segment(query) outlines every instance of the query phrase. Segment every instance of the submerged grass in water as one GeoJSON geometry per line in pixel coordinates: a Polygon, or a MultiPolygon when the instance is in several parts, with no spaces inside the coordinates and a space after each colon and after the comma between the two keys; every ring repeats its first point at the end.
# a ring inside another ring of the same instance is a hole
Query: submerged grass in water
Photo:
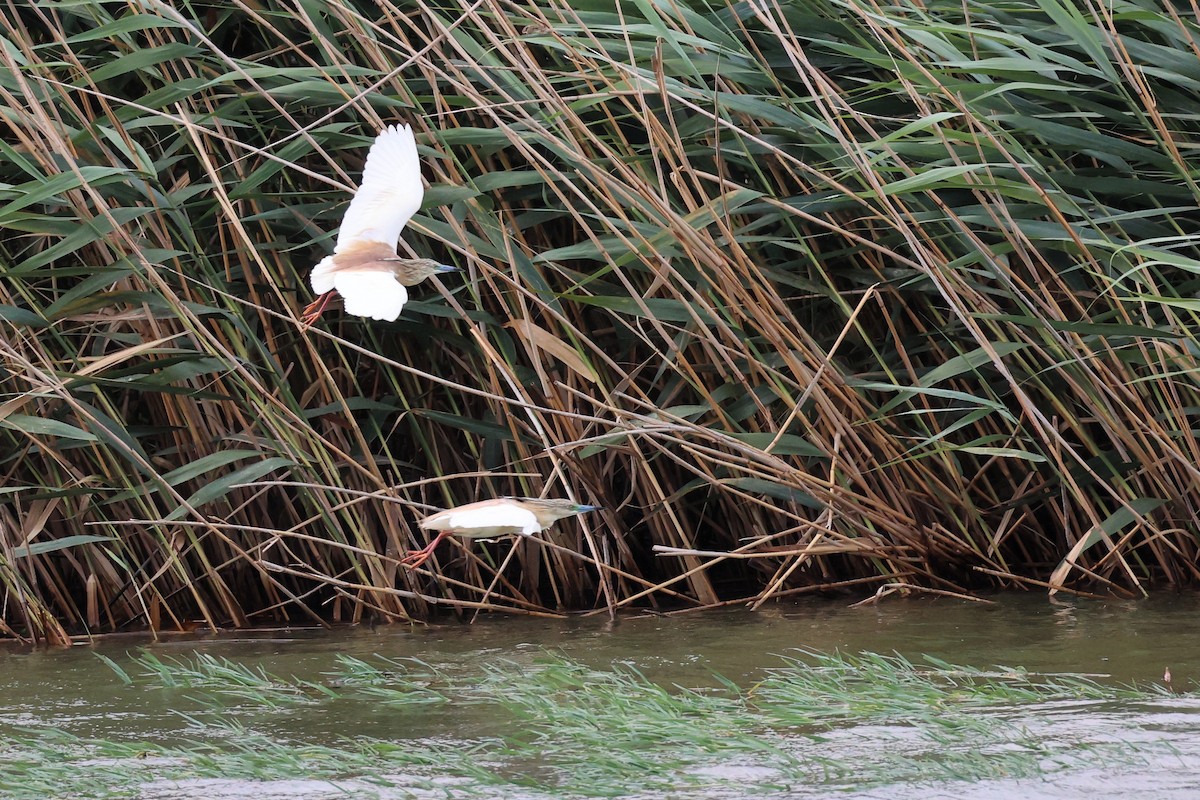
{"type": "MultiPolygon", "coordinates": [[[[802,653],[789,657],[748,690],[719,678],[706,689],[659,685],[629,665],[597,669],[551,654],[527,663],[500,659],[469,675],[445,674],[420,662],[336,658],[322,686],[210,657],[163,659],[143,653],[126,666],[105,660],[141,692],[178,692],[179,725],[167,733],[175,744],[92,738],[70,719],[39,719],[38,725],[5,731],[0,791],[7,797],[193,797],[199,781],[255,782],[255,794],[347,791],[357,797],[379,796],[590,797],[683,793],[692,797],[756,796],[778,792],[798,796],[897,784],[1042,778],[1067,770],[1131,768],[1171,752],[1164,739],[1133,724],[1096,726],[1088,721],[1098,705],[1116,714],[1122,703],[1166,700],[1159,691],[1109,685],[1076,675],[1041,676],[1014,669],[979,670],[931,660],[921,666],[896,656],[802,653]],[[351,725],[331,741],[281,731],[280,720],[340,714],[342,704],[388,702],[392,736],[362,735],[351,725]],[[429,736],[430,712],[450,716],[459,711],[458,727],[429,736]]],[[[1173,702],[1190,702],[1194,695],[1173,695],[1173,702]]]]}

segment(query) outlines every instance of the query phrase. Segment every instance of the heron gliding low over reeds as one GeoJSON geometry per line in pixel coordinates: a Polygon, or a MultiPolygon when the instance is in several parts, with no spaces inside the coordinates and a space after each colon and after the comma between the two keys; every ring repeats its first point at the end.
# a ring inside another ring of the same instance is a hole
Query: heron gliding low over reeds
{"type": "Polygon", "coordinates": [[[401,563],[411,568],[418,567],[428,559],[442,539],[452,535],[470,538],[491,538],[509,535],[532,535],[549,528],[559,519],[597,509],[596,506],[578,504],[567,499],[551,499],[503,497],[469,504],[445,510],[429,516],[417,522],[421,529],[439,531],[434,539],[425,547],[408,553],[401,559],[401,563]]]}
{"type": "Polygon", "coordinates": [[[407,286],[412,286],[437,273],[458,270],[429,259],[410,259],[398,257],[396,249],[401,230],[420,207],[424,194],[418,153],[411,128],[407,125],[387,126],[377,137],[368,152],[361,184],[344,215],[332,256],[327,256],[316,265],[311,274],[312,289],[319,295],[302,313],[302,322],[310,326],[322,313],[335,293],[343,295],[346,313],[380,320],[395,321],[408,299],[407,286]]]}

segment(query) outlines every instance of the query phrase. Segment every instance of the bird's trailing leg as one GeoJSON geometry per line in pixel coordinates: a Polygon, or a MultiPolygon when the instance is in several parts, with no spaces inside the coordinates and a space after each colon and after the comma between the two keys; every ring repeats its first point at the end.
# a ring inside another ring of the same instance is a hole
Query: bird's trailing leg
{"type": "Polygon", "coordinates": [[[319,296],[302,311],[301,322],[306,326],[311,326],[327,307],[330,301],[336,293],[336,290],[332,290],[319,296]]]}
{"type": "Polygon", "coordinates": [[[448,530],[443,530],[438,532],[437,536],[427,545],[423,548],[406,553],[404,557],[400,559],[400,563],[412,569],[420,566],[430,558],[438,544],[445,538],[451,535],[452,531],[448,530]]]}

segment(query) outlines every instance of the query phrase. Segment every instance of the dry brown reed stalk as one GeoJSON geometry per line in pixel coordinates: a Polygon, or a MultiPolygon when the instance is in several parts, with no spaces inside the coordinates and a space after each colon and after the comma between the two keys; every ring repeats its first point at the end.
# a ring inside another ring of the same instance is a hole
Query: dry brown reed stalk
{"type": "Polygon", "coordinates": [[[979,4],[772,3],[575,8],[563,3],[328,1],[302,6],[240,3],[197,18],[185,7],[91,3],[0,10],[8,46],[0,49],[0,249],[0,587],[0,634],[65,641],[68,631],[299,621],[423,621],[439,607],[545,614],[646,605],[668,611],[893,586],[952,593],[1015,586],[1126,593],[1196,580],[1197,438],[1197,248],[1190,76],[1196,21],[1151,6],[1005,9],[979,4]],[[303,335],[294,315],[308,301],[304,274],[326,251],[372,134],[392,120],[415,125],[430,187],[405,248],[464,267],[466,279],[429,283],[394,326],[339,319],[303,335]],[[398,569],[397,556],[416,544],[415,513],[491,495],[573,495],[606,511],[555,531],[545,544],[446,546],[427,572],[398,569]]]}

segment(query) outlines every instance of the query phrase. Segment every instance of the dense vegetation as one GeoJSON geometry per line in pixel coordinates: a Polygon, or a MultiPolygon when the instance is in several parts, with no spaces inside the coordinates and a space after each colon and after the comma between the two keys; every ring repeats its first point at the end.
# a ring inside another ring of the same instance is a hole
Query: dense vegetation
{"type": "Polygon", "coordinates": [[[536,612],[645,605],[691,607],[839,589],[1046,587],[1125,592],[1195,581],[1200,493],[1197,344],[1200,27],[1170,4],[1033,2],[650,2],[273,0],[215,5],[77,0],[4,6],[0,64],[0,578],[4,632],[60,640],[68,629],[428,617],[434,605],[536,612]],[[411,252],[462,266],[465,275],[422,283],[397,324],[368,323],[333,311],[308,332],[298,325],[310,267],[328,251],[373,134],[394,120],[416,126],[430,190],[404,241],[411,252]],[[426,570],[398,569],[396,555],[425,540],[412,523],[429,510],[498,494],[549,494],[604,506],[605,511],[561,523],[540,543],[444,544],[426,570]]]}

